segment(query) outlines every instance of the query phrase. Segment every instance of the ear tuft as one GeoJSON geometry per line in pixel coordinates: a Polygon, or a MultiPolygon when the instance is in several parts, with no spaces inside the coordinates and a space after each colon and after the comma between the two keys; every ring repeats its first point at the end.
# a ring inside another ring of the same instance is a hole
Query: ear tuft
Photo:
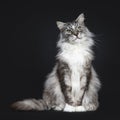
{"type": "Polygon", "coordinates": [[[77,17],[76,21],[80,22],[78,23],[83,23],[85,19],[84,14],[82,13],[77,17]]]}
{"type": "Polygon", "coordinates": [[[64,22],[56,21],[57,26],[60,30],[64,27],[65,23],[64,22]]]}

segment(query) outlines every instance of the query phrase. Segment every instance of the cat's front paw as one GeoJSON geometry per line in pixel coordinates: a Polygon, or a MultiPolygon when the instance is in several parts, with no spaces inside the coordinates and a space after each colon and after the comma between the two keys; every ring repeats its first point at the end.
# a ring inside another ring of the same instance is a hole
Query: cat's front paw
{"type": "Polygon", "coordinates": [[[68,104],[67,103],[64,109],[64,112],[75,112],[75,107],[68,104]]]}
{"type": "Polygon", "coordinates": [[[76,106],[75,109],[76,112],[85,112],[87,110],[83,107],[85,106],[76,106]]]}

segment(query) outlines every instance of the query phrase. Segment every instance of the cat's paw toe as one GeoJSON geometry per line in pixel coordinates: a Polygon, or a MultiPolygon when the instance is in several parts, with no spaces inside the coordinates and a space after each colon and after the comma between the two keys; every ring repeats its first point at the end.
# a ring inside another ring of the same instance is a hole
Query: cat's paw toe
{"type": "Polygon", "coordinates": [[[57,111],[62,111],[64,109],[64,105],[57,105],[59,106],[54,106],[54,108],[53,109],[57,111]]]}
{"type": "Polygon", "coordinates": [[[86,105],[85,108],[87,111],[95,111],[96,110],[98,106],[97,106],[93,104],[88,104],[90,105],[86,105]]]}
{"type": "Polygon", "coordinates": [[[75,110],[77,112],[85,112],[86,111],[84,107],[85,106],[77,106],[75,110]]]}
{"type": "Polygon", "coordinates": [[[66,105],[64,109],[64,112],[75,112],[75,107],[71,106],[67,104],[66,105]]]}
{"type": "Polygon", "coordinates": [[[54,110],[59,111],[63,110],[62,109],[62,108],[58,106],[59,107],[55,107],[54,110]]]}

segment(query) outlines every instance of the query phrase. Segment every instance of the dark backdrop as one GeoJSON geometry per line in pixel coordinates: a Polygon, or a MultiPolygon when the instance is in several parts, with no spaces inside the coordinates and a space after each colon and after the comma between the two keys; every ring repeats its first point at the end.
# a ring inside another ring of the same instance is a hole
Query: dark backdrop
{"type": "Polygon", "coordinates": [[[120,18],[119,5],[111,3],[110,1],[107,3],[103,2],[96,2],[96,3],[89,1],[83,2],[83,0],[75,1],[58,1],[54,2],[50,1],[38,2],[17,2],[8,2],[1,4],[1,36],[0,34],[1,40],[5,45],[1,44],[1,61],[2,59],[1,66],[2,70],[1,74],[0,85],[0,117],[3,119],[34,119],[32,120],[40,119],[57,118],[64,119],[69,118],[76,119],[116,119],[120,119],[119,115],[120,99],[119,95],[120,89],[120,79],[119,77],[120,73],[120,52],[119,54],[120,46],[119,48],[120,40],[120,18]],[[94,112],[78,113],[67,113],[51,111],[45,112],[37,112],[33,111],[29,112],[24,112],[14,111],[10,109],[9,105],[15,101],[20,100],[26,98],[41,98],[42,95],[43,85],[46,76],[52,69],[55,63],[55,56],[57,52],[56,44],[58,37],[59,31],[56,26],[56,21],[59,20],[66,22],[74,20],[78,15],[83,12],[86,18],[85,22],[88,27],[92,32],[96,34],[95,40],[96,44],[94,48],[95,56],[95,60],[92,62],[97,72],[102,83],[102,88],[99,94],[100,106],[98,110],[94,112]]]}

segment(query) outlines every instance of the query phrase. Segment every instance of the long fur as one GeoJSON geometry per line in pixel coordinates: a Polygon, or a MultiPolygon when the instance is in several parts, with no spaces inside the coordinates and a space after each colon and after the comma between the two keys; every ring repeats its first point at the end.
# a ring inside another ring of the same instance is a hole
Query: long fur
{"type": "MultiPolygon", "coordinates": [[[[54,110],[70,112],[87,111],[92,111],[97,109],[99,105],[98,98],[98,92],[100,88],[100,82],[94,69],[91,64],[91,62],[94,58],[92,47],[94,44],[94,40],[92,39],[93,35],[86,27],[84,27],[85,31],[85,33],[81,35],[82,39],[76,39],[77,43],[74,43],[73,40],[69,41],[66,41],[66,39],[63,33],[61,31],[59,40],[56,46],[60,49],[56,57],[57,62],[51,73],[48,75],[44,85],[44,90],[42,99],[38,100],[32,99],[25,100],[16,102],[12,104],[12,107],[22,110],[40,110],[38,111],[45,110],[54,109],[54,110]],[[90,72],[90,76],[88,82],[87,80],[85,71],[86,72],[90,72]],[[62,75],[63,69],[64,67],[64,78],[62,75]],[[70,97],[67,102],[66,95],[70,97]],[[80,105],[77,105],[78,101],[80,105]],[[78,100],[81,99],[81,102],[78,100]],[[68,88],[68,90],[65,89],[68,88]],[[72,103],[69,102],[73,101],[72,102],[72,103]],[[68,93],[63,93],[66,92],[68,93]]],[[[59,29],[62,29],[66,24],[61,22],[57,23],[59,29]]],[[[78,22],[83,22],[84,18],[82,20],[83,14],[82,14],[77,18],[78,22]]]]}

